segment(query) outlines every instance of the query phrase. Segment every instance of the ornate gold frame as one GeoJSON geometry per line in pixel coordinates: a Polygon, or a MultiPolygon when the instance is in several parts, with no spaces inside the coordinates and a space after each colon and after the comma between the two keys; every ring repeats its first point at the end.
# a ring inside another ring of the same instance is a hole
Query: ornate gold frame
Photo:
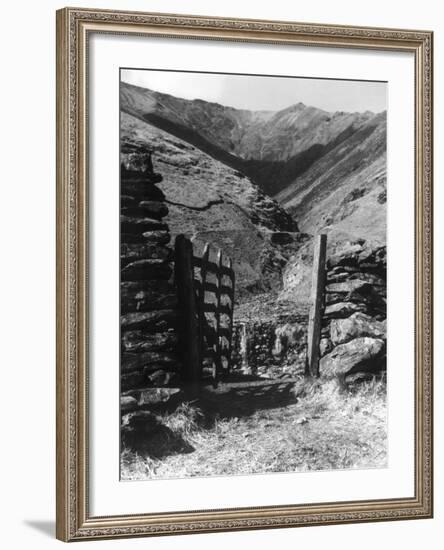
{"type": "Polygon", "coordinates": [[[432,32],[420,31],[220,18],[65,8],[57,12],[57,538],[66,541],[105,538],[272,528],[309,525],[424,518],[432,516],[432,212],[432,32]],[[90,517],[88,509],[87,435],[88,431],[87,396],[87,223],[87,198],[86,41],[90,32],[104,32],[209,39],[406,51],[414,53],[416,72],[415,103],[416,184],[415,195],[416,313],[415,404],[415,496],[411,498],[255,508],[213,510],[104,517],[90,517]]]}

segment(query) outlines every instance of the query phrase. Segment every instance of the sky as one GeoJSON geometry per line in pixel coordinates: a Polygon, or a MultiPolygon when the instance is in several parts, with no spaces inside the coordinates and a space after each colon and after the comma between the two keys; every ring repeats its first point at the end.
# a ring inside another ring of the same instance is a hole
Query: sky
{"type": "Polygon", "coordinates": [[[363,112],[368,110],[377,113],[386,109],[386,96],[387,84],[383,82],[351,81],[289,77],[238,75],[211,73],[191,73],[176,71],[166,71],[135,69],[121,69],[121,80],[125,82],[187,99],[201,99],[240,109],[259,110],[280,110],[299,102],[331,112],[339,111],[354,112],[363,112]]]}

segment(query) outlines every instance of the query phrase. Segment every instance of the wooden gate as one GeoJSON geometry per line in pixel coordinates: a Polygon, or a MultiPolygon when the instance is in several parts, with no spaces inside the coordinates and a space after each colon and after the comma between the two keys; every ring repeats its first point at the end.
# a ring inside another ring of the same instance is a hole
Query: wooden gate
{"type": "Polygon", "coordinates": [[[235,280],[231,258],[226,257],[220,249],[215,249],[206,243],[201,257],[196,255],[191,241],[183,235],[178,235],[175,244],[175,274],[181,317],[181,344],[184,361],[184,377],[187,382],[196,383],[210,376],[215,382],[229,374],[231,361],[235,280]]]}

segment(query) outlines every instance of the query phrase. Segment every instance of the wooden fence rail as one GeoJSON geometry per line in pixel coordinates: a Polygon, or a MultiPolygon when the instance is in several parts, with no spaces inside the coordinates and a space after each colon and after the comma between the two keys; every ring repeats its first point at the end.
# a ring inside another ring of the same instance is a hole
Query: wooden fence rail
{"type": "Polygon", "coordinates": [[[180,308],[182,313],[181,334],[181,342],[184,360],[184,379],[190,383],[197,384],[205,377],[205,366],[210,364],[210,375],[214,382],[229,374],[231,362],[235,279],[231,258],[226,258],[220,248],[216,252],[215,258],[211,260],[212,252],[209,242],[205,244],[201,258],[195,255],[192,242],[183,235],[176,237],[175,250],[175,272],[180,308]]]}

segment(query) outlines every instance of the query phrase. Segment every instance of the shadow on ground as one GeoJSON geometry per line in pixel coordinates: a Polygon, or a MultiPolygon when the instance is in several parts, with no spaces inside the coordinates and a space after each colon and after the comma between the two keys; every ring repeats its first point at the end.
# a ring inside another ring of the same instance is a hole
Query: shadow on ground
{"type": "Polygon", "coordinates": [[[138,453],[156,459],[161,459],[176,454],[184,454],[194,452],[194,447],[184,440],[182,436],[174,432],[158,420],[154,418],[148,423],[145,418],[145,425],[138,426],[134,426],[129,430],[124,433],[123,443],[125,447],[129,448],[138,453]]]}
{"type": "Polygon", "coordinates": [[[280,381],[254,382],[244,382],[222,383],[216,389],[210,386],[202,388],[199,395],[195,401],[195,405],[200,408],[208,423],[212,423],[215,418],[226,419],[233,417],[240,417],[249,416],[258,411],[282,407],[296,403],[297,398],[294,392],[294,382],[280,381]]]}
{"type": "Polygon", "coordinates": [[[295,380],[265,380],[252,377],[243,377],[221,382],[215,387],[210,384],[201,386],[196,390],[184,388],[180,398],[162,406],[148,407],[142,412],[133,416],[122,432],[122,443],[124,448],[153,459],[162,459],[172,455],[192,453],[196,449],[182,436],[183,426],[176,430],[177,421],[186,423],[190,421],[205,429],[212,429],[217,421],[226,419],[248,417],[259,411],[283,407],[296,403],[295,380]],[[176,418],[176,424],[172,425],[173,429],[165,425],[172,416],[176,418]],[[192,411],[198,411],[194,416],[192,411]]]}

